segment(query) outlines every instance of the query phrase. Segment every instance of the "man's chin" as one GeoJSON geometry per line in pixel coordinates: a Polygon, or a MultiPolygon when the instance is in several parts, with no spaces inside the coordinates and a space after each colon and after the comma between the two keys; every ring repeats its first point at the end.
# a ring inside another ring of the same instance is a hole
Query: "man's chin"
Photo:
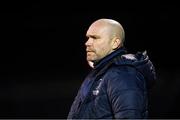
{"type": "Polygon", "coordinates": [[[92,61],[92,62],[96,60],[91,57],[87,57],[87,61],[92,61]]]}

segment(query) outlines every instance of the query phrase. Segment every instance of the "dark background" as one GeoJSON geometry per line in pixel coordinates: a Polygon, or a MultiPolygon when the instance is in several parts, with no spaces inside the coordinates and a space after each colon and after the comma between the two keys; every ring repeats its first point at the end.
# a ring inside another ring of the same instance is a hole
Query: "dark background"
{"type": "Polygon", "coordinates": [[[108,1],[105,5],[101,3],[99,4],[95,3],[89,4],[66,2],[68,3],[51,2],[27,3],[10,2],[1,4],[0,19],[1,31],[0,48],[1,52],[0,57],[0,68],[1,72],[0,79],[0,118],[66,118],[74,98],[84,78],[90,69],[86,62],[85,49],[84,44],[86,40],[86,31],[91,23],[100,18],[110,18],[119,21],[123,26],[126,32],[126,40],[125,45],[129,52],[135,53],[138,51],[148,50],[147,51],[151,60],[155,66],[157,74],[157,82],[151,92],[149,101],[150,103],[149,108],[150,118],[180,118],[180,87],[179,89],[180,83],[179,43],[178,45],[179,37],[179,14],[177,4],[167,3],[134,3],[120,4],[115,2],[110,5],[108,1]]]}

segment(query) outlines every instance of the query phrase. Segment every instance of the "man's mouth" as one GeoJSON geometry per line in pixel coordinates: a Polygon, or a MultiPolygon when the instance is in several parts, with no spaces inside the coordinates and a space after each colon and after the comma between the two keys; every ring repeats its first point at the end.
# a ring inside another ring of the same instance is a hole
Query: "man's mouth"
{"type": "Polygon", "coordinates": [[[88,56],[94,54],[94,51],[88,50],[87,49],[86,53],[88,56]]]}
{"type": "Polygon", "coordinates": [[[86,52],[93,52],[93,50],[87,49],[86,48],[86,52]]]}
{"type": "Polygon", "coordinates": [[[86,51],[87,52],[94,52],[92,51],[88,51],[90,50],[86,51]]]}

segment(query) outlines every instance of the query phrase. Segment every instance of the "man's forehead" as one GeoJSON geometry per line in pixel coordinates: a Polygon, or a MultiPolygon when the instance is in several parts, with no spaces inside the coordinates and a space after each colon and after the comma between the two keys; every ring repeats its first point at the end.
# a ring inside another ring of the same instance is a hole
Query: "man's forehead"
{"type": "Polygon", "coordinates": [[[89,31],[89,29],[86,34],[87,37],[95,37],[99,36],[99,33],[96,31],[91,31],[93,30],[89,31]]]}
{"type": "Polygon", "coordinates": [[[98,34],[102,32],[102,31],[106,29],[103,28],[107,27],[105,25],[97,23],[98,24],[94,23],[96,24],[92,24],[89,28],[87,32],[87,34],[98,34]]]}

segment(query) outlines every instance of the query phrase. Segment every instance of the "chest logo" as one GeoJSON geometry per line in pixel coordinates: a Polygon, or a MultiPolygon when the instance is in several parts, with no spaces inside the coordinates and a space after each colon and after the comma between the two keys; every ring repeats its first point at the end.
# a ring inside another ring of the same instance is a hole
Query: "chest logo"
{"type": "Polygon", "coordinates": [[[98,80],[100,81],[95,89],[96,90],[91,91],[93,92],[93,95],[97,96],[99,93],[100,88],[102,84],[102,81],[103,79],[98,80]]]}

